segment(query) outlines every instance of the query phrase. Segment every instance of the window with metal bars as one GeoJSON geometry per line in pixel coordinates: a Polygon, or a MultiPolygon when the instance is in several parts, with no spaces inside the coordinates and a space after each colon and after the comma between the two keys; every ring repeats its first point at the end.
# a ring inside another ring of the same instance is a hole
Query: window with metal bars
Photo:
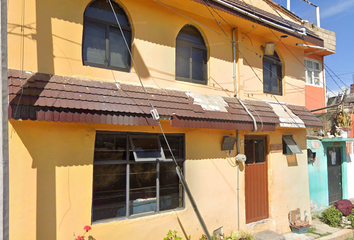
{"type": "MultiPolygon", "coordinates": [[[[96,132],[94,159],[93,178],[92,220],[92,222],[108,219],[121,218],[128,218],[170,210],[182,208],[184,203],[183,188],[175,170],[176,166],[172,159],[171,155],[165,142],[162,135],[141,133],[137,134],[132,133],[110,132],[96,132]]],[[[180,134],[166,134],[170,146],[180,168],[183,170],[184,158],[184,135],[180,134]]]]}

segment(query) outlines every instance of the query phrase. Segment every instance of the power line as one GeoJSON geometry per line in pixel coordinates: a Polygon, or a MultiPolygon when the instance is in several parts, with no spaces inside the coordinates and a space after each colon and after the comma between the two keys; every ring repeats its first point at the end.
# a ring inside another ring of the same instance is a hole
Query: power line
{"type": "MultiPolygon", "coordinates": [[[[324,66],[332,72],[345,86],[350,87],[340,79],[337,74],[336,74],[326,65],[324,61],[321,61],[315,52],[312,51],[314,56],[320,61],[323,62],[324,66]]],[[[302,63],[296,56],[281,40],[272,30],[272,29],[269,28],[270,30],[279,40],[297,59],[298,60],[302,63]]],[[[280,13],[272,6],[271,6],[276,13],[284,20],[286,21],[280,13]]],[[[332,79],[340,89],[342,89],[341,88],[334,78],[330,75],[330,76],[332,79]]],[[[317,6],[305,0],[300,0],[306,2],[316,7],[318,7],[317,6]]],[[[288,24],[294,31],[295,29],[292,25],[288,24]]],[[[306,69],[308,70],[306,66],[306,65],[303,64],[306,69]]],[[[326,89],[329,90],[329,89],[326,84],[326,89]]],[[[311,50],[309,46],[307,47],[311,50]]],[[[304,43],[306,42],[303,39],[304,43]]],[[[324,86],[323,82],[322,83],[324,86]]],[[[333,93],[331,90],[330,91],[333,93]]]]}
{"type": "Polygon", "coordinates": [[[139,79],[141,85],[147,98],[152,109],[151,112],[152,116],[157,122],[159,126],[164,139],[171,155],[172,159],[174,162],[176,166],[176,172],[187,194],[195,212],[204,232],[208,239],[209,240],[211,240],[211,238],[205,223],[200,214],[196,204],[182,173],[180,168],[176,160],[172,150],[167,139],[160,121],[157,111],[154,107],[148,95],[144,86],[137,68],[135,62],[128,44],[119,21],[112,4],[110,0],[108,0],[109,3],[116,20],[128,51],[132,60],[135,69],[139,79]]]}

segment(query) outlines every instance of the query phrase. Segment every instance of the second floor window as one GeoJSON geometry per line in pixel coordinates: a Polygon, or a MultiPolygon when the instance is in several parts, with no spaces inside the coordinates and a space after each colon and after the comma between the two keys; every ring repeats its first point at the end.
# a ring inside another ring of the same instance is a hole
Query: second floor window
{"type": "MultiPolygon", "coordinates": [[[[114,69],[124,71],[130,71],[130,56],[122,34],[119,28],[113,12],[109,3],[104,0],[96,0],[89,4],[85,11],[84,16],[83,48],[83,64],[85,65],[110,69],[114,69]]],[[[124,35],[130,49],[131,47],[131,29],[129,21],[125,13],[122,8],[112,1],[113,7],[123,31],[124,35]]]]}
{"type": "Polygon", "coordinates": [[[263,56],[263,87],[264,93],[276,94],[277,95],[282,95],[282,64],[280,59],[277,53],[274,50],[274,55],[270,56],[266,55],[263,56]]]}
{"type": "Polygon", "coordinates": [[[309,84],[317,86],[321,86],[321,66],[320,62],[314,60],[306,59],[305,60],[305,78],[306,84],[309,84]]]}
{"type": "Polygon", "coordinates": [[[188,25],[183,27],[179,33],[176,40],[176,79],[184,81],[187,81],[196,83],[207,84],[207,49],[203,39],[201,35],[197,29],[192,26],[188,25]]]}

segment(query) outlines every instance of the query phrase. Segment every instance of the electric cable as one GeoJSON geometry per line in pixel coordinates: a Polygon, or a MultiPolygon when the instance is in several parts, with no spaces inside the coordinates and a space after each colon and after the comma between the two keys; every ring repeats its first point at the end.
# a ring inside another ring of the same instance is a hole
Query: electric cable
{"type": "Polygon", "coordinates": [[[192,206],[203,229],[205,235],[207,236],[208,240],[211,240],[211,238],[203,219],[202,218],[197,207],[193,197],[186,182],[184,178],[181,170],[176,160],[172,150],[167,139],[160,121],[160,118],[153,114],[153,111],[155,111],[157,115],[159,115],[158,114],[151,101],[147,93],[139,74],[133,57],[130,49],[125,37],[121,26],[119,21],[112,4],[110,0],[108,0],[109,3],[118,25],[126,46],[128,51],[130,55],[135,69],[139,79],[140,83],[149,102],[152,109],[151,113],[153,117],[157,122],[159,126],[164,139],[171,155],[172,159],[174,162],[176,166],[176,172],[188,196],[192,206]]]}
{"type": "MultiPolygon", "coordinates": [[[[340,79],[337,74],[335,74],[333,70],[329,68],[329,67],[325,62],[320,59],[319,58],[315,52],[311,51],[313,52],[312,54],[316,57],[318,61],[323,62],[324,67],[325,67],[331,71],[343,84],[349,88],[350,88],[347,84],[340,79]]],[[[303,64],[306,69],[308,70],[305,64],[302,63],[293,53],[281,40],[281,38],[278,38],[278,36],[273,32],[271,28],[269,28],[269,29],[279,40],[292,54],[293,55],[299,60],[299,62],[303,64]]],[[[271,6],[276,13],[285,21],[286,21],[282,15],[272,6],[271,6]]],[[[339,88],[340,90],[341,88],[335,79],[330,75],[330,76],[332,79],[336,84],[339,88]]],[[[316,5],[312,4],[312,3],[305,0],[300,0],[307,3],[316,7],[317,7],[316,5]]],[[[291,25],[289,24],[290,27],[294,30],[296,29],[291,25]]],[[[305,44],[306,44],[305,40],[303,39],[302,39],[305,44]]],[[[323,81],[321,81],[321,82],[324,86],[323,81]]],[[[307,47],[311,50],[309,46],[307,47]]],[[[327,89],[328,90],[327,86],[325,86],[327,89]]],[[[333,93],[332,90],[331,92],[333,93]]]]}
{"type": "MultiPolygon", "coordinates": [[[[25,43],[24,45],[25,39],[25,35],[24,31],[25,27],[25,0],[23,0],[22,19],[22,24],[21,28],[22,36],[22,50],[21,69],[21,80],[20,78],[21,86],[21,92],[20,96],[16,105],[15,112],[13,116],[13,126],[14,128],[15,121],[15,117],[16,119],[18,111],[24,92],[24,87],[23,83],[24,75],[24,59],[25,43]]],[[[10,106],[10,103],[9,104],[10,106]]]]}

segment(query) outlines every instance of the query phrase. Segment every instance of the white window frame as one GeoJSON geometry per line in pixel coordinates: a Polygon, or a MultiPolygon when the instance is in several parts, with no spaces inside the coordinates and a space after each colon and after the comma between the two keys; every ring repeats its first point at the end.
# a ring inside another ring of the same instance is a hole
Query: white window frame
{"type": "Polygon", "coordinates": [[[306,85],[316,86],[319,87],[323,87],[323,83],[322,62],[309,58],[305,58],[305,81],[306,85]],[[308,67],[306,63],[306,61],[319,64],[319,69],[311,68],[308,67]],[[314,72],[317,72],[315,71],[319,72],[318,83],[318,84],[315,83],[315,79],[314,72]],[[308,78],[308,71],[311,71],[311,79],[308,78]]]}

